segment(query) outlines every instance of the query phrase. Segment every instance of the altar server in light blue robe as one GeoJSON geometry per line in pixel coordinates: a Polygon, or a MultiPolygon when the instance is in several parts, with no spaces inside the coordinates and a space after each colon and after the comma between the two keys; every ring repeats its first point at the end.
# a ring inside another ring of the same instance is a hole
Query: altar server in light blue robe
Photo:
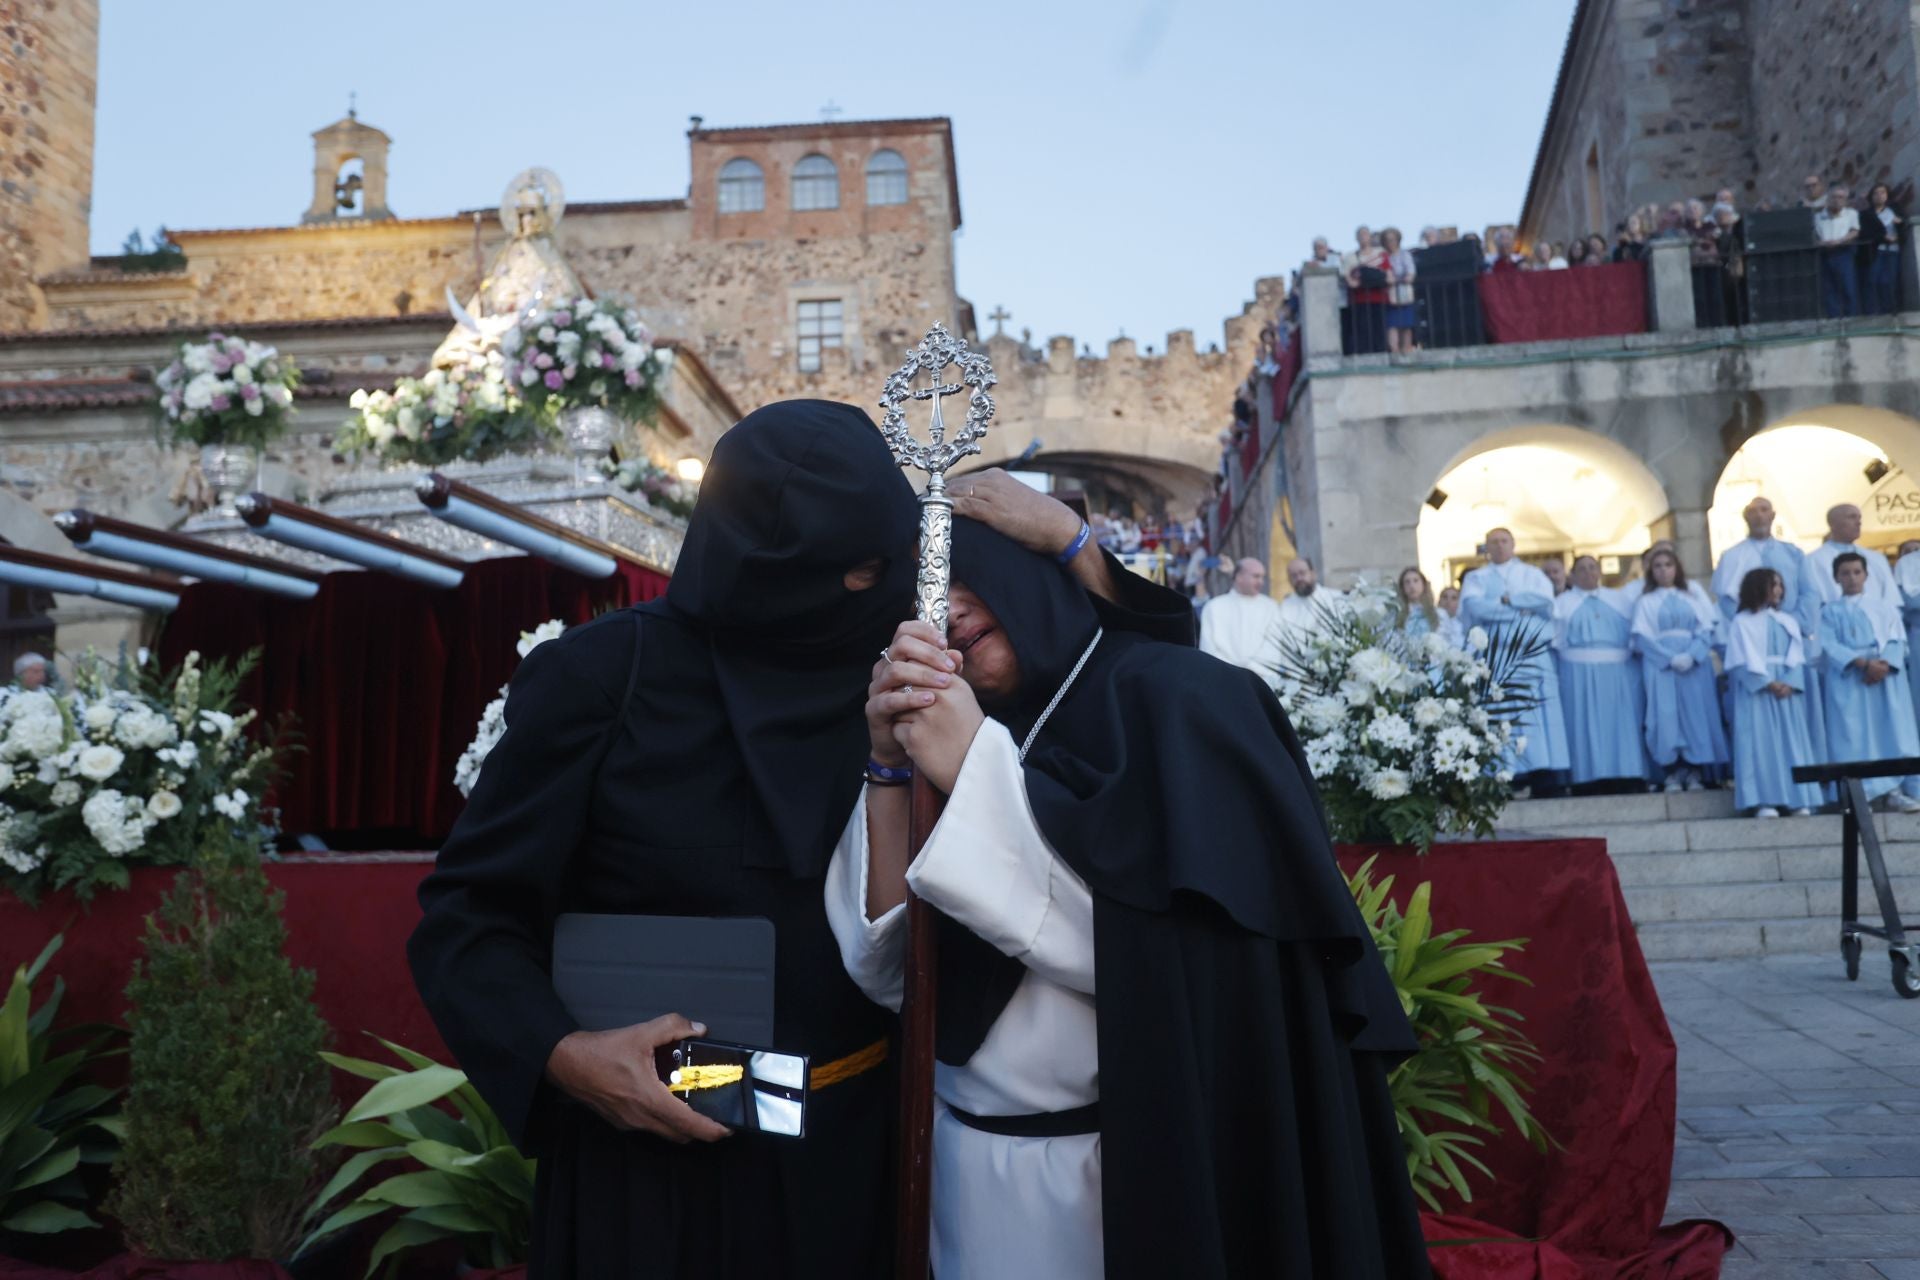
{"type": "Polygon", "coordinates": [[[1554,600],[1555,646],[1569,752],[1571,781],[1576,785],[1629,778],[1643,784],[1649,769],[1641,728],[1644,701],[1639,666],[1630,652],[1630,608],[1617,590],[1600,587],[1600,564],[1594,556],[1582,555],[1574,559],[1569,588],[1554,600]]]}
{"type": "Polygon", "coordinates": [[[1517,780],[1525,781],[1538,793],[1562,789],[1569,758],[1558,680],[1551,648],[1553,587],[1542,571],[1515,558],[1515,539],[1509,530],[1497,527],[1486,535],[1485,547],[1490,562],[1467,573],[1461,587],[1461,620],[1466,627],[1483,627],[1489,636],[1522,635],[1539,639],[1541,649],[1514,677],[1530,686],[1538,702],[1514,723],[1515,735],[1526,741],[1510,766],[1517,780]]]}
{"type": "Polygon", "coordinates": [[[1436,602],[1430,581],[1418,566],[1410,566],[1402,570],[1397,580],[1398,628],[1411,637],[1422,637],[1430,633],[1443,632],[1445,619],[1436,602]]]}
{"type": "MultiPolygon", "coordinates": [[[[1920,540],[1909,540],[1901,544],[1899,558],[1892,568],[1906,632],[1907,647],[1910,654],[1920,649],[1920,540]]],[[[1920,719],[1920,681],[1909,678],[1908,684],[1916,705],[1916,717],[1920,719]]],[[[1909,794],[1920,794],[1920,779],[1910,779],[1902,788],[1909,794]]]]}
{"type": "Polygon", "coordinates": [[[1634,647],[1641,656],[1646,708],[1643,722],[1647,747],[1654,764],[1665,773],[1665,790],[1703,790],[1708,777],[1717,776],[1729,757],[1711,658],[1712,645],[1722,622],[1717,607],[1688,593],[1685,576],[1675,551],[1663,548],[1648,554],[1646,586],[1636,606],[1632,630],[1634,647]]]}
{"type": "MultiPolygon", "coordinates": [[[[1713,591],[1725,618],[1731,621],[1739,611],[1739,594],[1746,575],[1756,568],[1768,568],[1780,575],[1785,594],[1778,608],[1795,619],[1805,651],[1804,694],[1787,702],[1807,715],[1810,737],[1816,760],[1826,760],[1826,733],[1821,691],[1817,622],[1823,594],[1805,589],[1805,553],[1799,548],[1774,536],[1776,511],[1769,498],[1755,497],[1742,511],[1750,536],[1725,551],[1713,577],[1713,591]]],[[[1738,694],[1729,680],[1730,700],[1738,694]]]]}
{"type": "Polygon", "coordinates": [[[1818,785],[1793,782],[1793,768],[1815,762],[1805,709],[1805,648],[1797,620],[1781,608],[1787,589],[1782,573],[1765,566],[1749,569],[1739,588],[1736,613],[1729,624],[1726,668],[1733,699],[1732,749],[1736,807],[1760,818],[1777,818],[1782,810],[1804,817],[1824,799],[1818,785]]]}
{"type": "MultiPolygon", "coordinates": [[[[1870,761],[1920,756],[1920,733],[1908,684],[1905,630],[1896,608],[1885,599],[1869,592],[1869,563],[1861,553],[1842,552],[1831,561],[1840,596],[1822,606],[1820,630],[1825,671],[1825,704],[1830,758],[1837,762],[1870,761]]],[[[1885,808],[1900,812],[1920,812],[1920,800],[1901,793],[1901,778],[1863,779],[1866,794],[1885,808]]]]}

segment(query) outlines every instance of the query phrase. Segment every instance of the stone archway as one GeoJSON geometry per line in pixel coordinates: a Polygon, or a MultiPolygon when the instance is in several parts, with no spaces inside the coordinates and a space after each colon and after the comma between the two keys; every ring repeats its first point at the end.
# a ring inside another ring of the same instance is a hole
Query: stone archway
{"type": "Polygon", "coordinates": [[[1728,460],[1717,481],[1708,517],[1715,557],[1746,535],[1740,512],[1752,497],[1768,496],[1778,511],[1776,534],[1809,549],[1824,537],[1826,509],[1841,502],[1861,506],[1870,526],[1861,541],[1890,550],[1909,532],[1920,536],[1920,510],[1913,509],[1908,478],[1920,478],[1920,420],[1894,410],[1855,404],[1830,404],[1794,411],[1747,437],[1728,460]]]}
{"type": "Polygon", "coordinates": [[[1665,534],[1671,507],[1665,486],[1640,457],[1612,439],[1575,427],[1551,423],[1515,426],[1481,436],[1442,465],[1419,511],[1416,533],[1419,566],[1437,583],[1452,580],[1477,560],[1485,531],[1498,525],[1513,530],[1523,558],[1589,553],[1625,559],[1642,551],[1652,537],[1665,534]]]}

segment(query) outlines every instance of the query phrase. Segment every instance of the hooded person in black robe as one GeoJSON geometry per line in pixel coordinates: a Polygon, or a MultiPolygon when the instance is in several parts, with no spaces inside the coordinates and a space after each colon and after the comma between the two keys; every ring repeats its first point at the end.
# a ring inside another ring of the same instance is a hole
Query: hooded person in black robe
{"type": "MultiPolygon", "coordinates": [[[[877,734],[891,713],[899,741],[938,785],[960,784],[943,823],[955,821],[976,755],[1032,740],[1016,776],[1032,826],[1091,894],[1091,992],[1097,1045],[1097,1103],[1070,1116],[960,1114],[966,1127],[1023,1138],[1096,1133],[1105,1276],[1413,1280],[1430,1274],[1386,1078],[1389,1068],[1417,1045],[1336,862],[1317,792],[1289,722],[1263,679],[1188,648],[1108,628],[1083,591],[1054,565],[974,522],[955,520],[953,643],[961,652],[962,676],[1007,735],[995,749],[963,684],[929,694],[934,651],[905,627],[876,672],[869,709],[877,734]],[[996,630],[1014,659],[990,647],[996,630]]],[[[937,1055],[948,1068],[966,1068],[1029,977],[1020,961],[948,920],[941,930],[937,1055]]],[[[900,891],[900,860],[888,864],[877,850],[905,835],[869,824],[873,881],[862,881],[872,922],[900,891]]],[[[941,1242],[950,1270],[970,1277],[969,1240],[941,1242]]],[[[938,858],[989,858],[976,838],[955,836],[938,858]]],[[[914,884],[942,885],[927,852],[913,868],[914,884]]],[[[935,1199],[951,1169],[935,1151],[935,1199]]]]}
{"type": "MultiPolygon", "coordinates": [[[[884,1275],[891,1261],[894,1088],[885,1048],[895,1023],[846,977],[822,909],[820,881],[868,756],[862,709],[873,657],[910,609],[918,503],[870,419],[851,405],[795,400],[756,410],[718,442],[666,598],[605,615],[533,650],[512,679],[505,730],[420,895],[424,915],[408,946],[415,982],[447,1045],[522,1151],[537,1158],[531,1280],[628,1280],[635,1277],[856,1277],[884,1275]],[[548,971],[554,919],[565,911],[769,918],[776,929],[774,1048],[843,1067],[844,1078],[811,1094],[807,1138],[734,1137],[684,1106],[653,1075],[651,1048],[699,1031],[679,1016],[620,1031],[581,1032],[553,992],[548,971]]],[[[1182,604],[1151,600],[1170,626],[1191,625],[1182,604]]]]}

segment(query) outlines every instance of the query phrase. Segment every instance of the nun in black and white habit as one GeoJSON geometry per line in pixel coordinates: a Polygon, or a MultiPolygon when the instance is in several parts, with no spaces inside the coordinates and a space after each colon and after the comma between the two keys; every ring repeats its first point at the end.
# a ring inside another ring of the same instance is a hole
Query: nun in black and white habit
{"type": "Polygon", "coordinates": [[[934,1270],[939,1277],[1261,1277],[1408,1280],[1429,1274],[1385,1073],[1415,1041],[1336,864],[1315,787],[1285,715],[1261,678],[1181,646],[1106,627],[1089,596],[1058,566],[968,519],[957,519],[948,652],[919,624],[904,624],[875,672],[867,711],[878,764],[832,857],[826,888],[828,914],[850,976],[876,1003],[897,1008],[901,998],[906,884],[942,913],[933,1188],[934,1270]],[[891,787],[889,756],[923,770],[951,799],[925,848],[907,867],[904,789],[891,787]],[[962,678],[941,685],[951,660],[962,678]]]}

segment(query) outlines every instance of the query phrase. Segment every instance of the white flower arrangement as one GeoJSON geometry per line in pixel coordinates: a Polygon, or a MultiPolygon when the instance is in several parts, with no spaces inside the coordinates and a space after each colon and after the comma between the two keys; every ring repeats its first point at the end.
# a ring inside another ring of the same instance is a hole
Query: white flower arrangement
{"type": "Polygon", "coordinates": [[[356,412],[337,437],[336,446],[344,453],[376,455],[386,462],[433,466],[457,459],[483,461],[504,452],[533,449],[556,435],[552,425],[530,409],[507,381],[505,357],[497,350],[481,352],[463,348],[449,364],[429,369],[422,377],[400,377],[391,390],[355,390],[348,403],[356,412]]]}
{"type": "Polygon", "coordinates": [[[1436,632],[1413,636],[1395,627],[1392,592],[1361,582],[1348,594],[1352,609],[1330,616],[1320,634],[1283,642],[1283,703],[1300,733],[1307,762],[1318,783],[1337,838],[1354,842],[1415,844],[1425,851],[1440,834],[1488,834],[1510,796],[1504,762],[1514,745],[1513,723],[1533,704],[1519,664],[1533,653],[1516,643],[1491,644],[1483,631],[1461,649],[1436,632]]]}
{"type": "Polygon", "coordinates": [[[580,297],[526,313],[502,337],[500,348],[506,359],[506,377],[531,406],[550,412],[590,405],[604,406],[629,422],[650,419],[657,405],[661,365],[655,355],[652,335],[633,306],[623,300],[580,297]]]}
{"type": "Polygon", "coordinates": [[[82,662],[70,689],[63,691],[0,689],[0,886],[31,900],[45,891],[71,887],[84,898],[101,887],[126,887],[129,863],[176,865],[190,861],[210,814],[235,823],[255,821],[271,767],[272,748],[249,743],[244,732],[256,717],[230,710],[240,673],[224,665],[202,672],[197,654],[189,654],[179,671],[166,680],[89,660],[82,662]]]}
{"type": "MultiPolygon", "coordinates": [[[[485,760],[506,730],[505,711],[508,689],[502,686],[498,696],[487,705],[477,725],[475,735],[458,760],[454,772],[454,784],[463,797],[470,795],[478,779],[485,760]]],[[[551,619],[531,631],[521,633],[515,649],[523,660],[536,646],[562,635],[567,625],[560,619],[551,619]]]]}
{"type": "Polygon", "coordinates": [[[299,382],[299,370],[273,347],[215,331],[203,341],[182,343],[173,361],[155,374],[156,410],[166,435],[173,440],[196,444],[239,444],[259,449],[282,432],[293,413],[293,393],[299,382]]]}

